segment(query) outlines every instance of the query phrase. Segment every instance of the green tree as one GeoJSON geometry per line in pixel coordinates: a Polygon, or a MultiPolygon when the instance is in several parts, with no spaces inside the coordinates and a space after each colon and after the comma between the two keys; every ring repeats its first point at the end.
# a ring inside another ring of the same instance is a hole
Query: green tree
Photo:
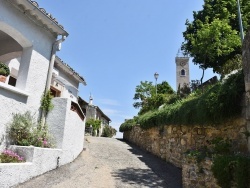
{"type": "Polygon", "coordinates": [[[102,135],[100,136],[105,137],[110,137],[111,138],[115,135],[116,135],[117,130],[115,129],[111,126],[107,125],[105,125],[103,129],[102,135]]]}
{"type": "Polygon", "coordinates": [[[181,98],[185,98],[191,93],[191,89],[189,85],[189,84],[184,83],[182,87],[180,87],[180,84],[178,88],[177,95],[181,98]]]}
{"type": "Polygon", "coordinates": [[[162,83],[158,84],[157,83],[157,96],[155,91],[156,89],[155,85],[154,87],[152,83],[153,82],[144,81],[146,82],[141,82],[141,84],[137,86],[136,87],[136,92],[134,98],[134,100],[141,100],[138,102],[136,102],[132,105],[136,108],[140,108],[139,114],[142,114],[148,111],[156,109],[163,104],[168,102],[169,101],[171,97],[168,96],[173,95],[176,93],[174,91],[168,83],[169,82],[164,81],[162,83]]]}
{"type": "MultiPolygon", "coordinates": [[[[237,2],[234,0],[204,0],[203,10],[195,12],[194,10],[193,15],[194,20],[192,22],[186,21],[186,30],[183,34],[185,40],[182,45],[182,49],[185,54],[189,54],[193,58],[193,62],[200,65],[200,67],[204,69],[209,68],[213,68],[214,72],[223,73],[223,66],[228,63],[232,60],[236,61],[239,54],[241,54],[241,45],[239,33],[239,26],[237,12],[237,2]]],[[[242,11],[242,15],[244,28],[247,29],[250,24],[250,4],[248,0],[241,0],[242,11]]],[[[231,66],[232,70],[237,67],[231,66]]]]}
{"type": "Polygon", "coordinates": [[[157,93],[160,94],[174,94],[175,93],[171,86],[167,83],[169,82],[163,81],[162,83],[158,84],[157,85],[157,93]]]}
{"type": "Polygon", "coordinates": [[[200,85],[200,81],[198,80],[191,80],[190,84],[190,88],[192,92],[193,92],[198,89],[200,85]]]}
{"type": "Polygon", "coordinates": [[[151,97],[153,93],[155,88],[152,83],[152,82],[145,81],[141,81],[139,86],[138,84],[135,89],[135,94],[133,99],[138,101],[133,104],[133,106],[136,108],[140,108],[144,106],[146,102],[147,98],[151,97]]]}
{"type": "Polygon", "coordinates": [[[138,114],[139,114],[139,115],[149,111],[152,110],[156,109],[163,104],[164,104],[167,99],[167,94],[163,94],[159,93],[156,95],[152,95],[151,97],[147,98],[146,102],[142,108],[140,110],[138,114]]]}
{"type": "Polygon", "coordinates": [[[92,126],[93,128],[93,130],[99,130],[101,127],[101,121],[100,120],[96,120],[92,118],[90,120],[89,118],[86,122],[86,127],[88,127],[92,126]]]}

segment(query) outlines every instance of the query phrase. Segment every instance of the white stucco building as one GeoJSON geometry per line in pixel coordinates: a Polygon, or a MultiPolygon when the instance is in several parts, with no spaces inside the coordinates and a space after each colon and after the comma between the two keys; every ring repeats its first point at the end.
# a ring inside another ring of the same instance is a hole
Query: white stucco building
{"type": "Polygon", "coordinates": [[[0,119],[0,136],[1,144],[0,151],[3,146],[6,124],[10,121],[12,112],[13,113],[23,112],[28,110],[36,114],[37,118],[39,118],[41,97],[44,92],[47,79],[49,64],[51,59],[52,47],[58,37],[68,36],[68,33],[54,20],[43,10],[39,9],[36,3],[28,0],[10,0],[0,0],[0,61],[1,61],[9,65],[11,73],[7,79],[6,83],[0,82],[0,104],[1,108],[0,119]]]}
{"type": "Polygon", "coordinates": [[[46,121],[50,131],[55,139],[56,145],[56,149],[50,149],[38,148],[31,146],[11,146],[12,149],[22,154],[28,161],[23,164],[4,164],[0,163],[0,187],[8,187],[26,181],[32,177],[39,175],[47,171],[72,161],[79,155],[83,148],[85,121],[85,116],[77,102],[79,84],[86,84],[84,79],[68,65],[64,63],[61,59],[55,56],[56,51],[60,49],[61,44],[68,35],[67,31],[48,13],[34,1],[28,0],[0,0],[0,61],[9,66],[10,70],[10,74],[5,82],[0,82],[0,105],[1,109],[0,118],[0,153],[5,147],[9,147],[6,141],[6,128],[14,113],[23,113],[29,110],[39,120],[41,116],[40,102],[43,95],[46,90],[51,90],[55,98],[53,98],[54,109],[49,113],[46,121]]]}
{"type": "Polygon", "coordinates": [[[56,57],[55,60],[52,77],[50,89],[52,93],[55,97],[60,97],[69,98],[73,101],[77,103],[78,92],[79,85],[80,83],[84,85],[86,85],[86,83],[83,77],[82,77],[76,72],[67,64],[62,61],[59,57],[56,57]]]}

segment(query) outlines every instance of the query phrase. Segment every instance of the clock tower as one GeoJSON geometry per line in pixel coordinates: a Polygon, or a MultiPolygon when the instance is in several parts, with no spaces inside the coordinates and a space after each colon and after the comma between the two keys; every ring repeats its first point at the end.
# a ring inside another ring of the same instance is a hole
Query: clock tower
{"type": "Polygon", "coordinates": [[[178,52],[178,53],[175,59],[176,67],[176,91],[178,91],[179,86],[180,88],[183,87],[184,84],[188,84],[188,86],[190,81],[189,70],[189,57],[185,56],[181,53],[178,52]]]}

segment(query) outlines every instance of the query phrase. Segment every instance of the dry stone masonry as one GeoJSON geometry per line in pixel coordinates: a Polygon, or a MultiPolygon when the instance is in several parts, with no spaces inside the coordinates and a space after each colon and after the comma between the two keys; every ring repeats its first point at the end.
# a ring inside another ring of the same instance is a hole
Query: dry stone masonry
{"type": "Polygon", "coordinates": [[[129,141],[154,154],[178,167],[182,168],[183,182],[183,187],[218,187],[211,171],[211,166],[212,162],[208,159],[205,160],[202,165],[203,173],[199,173],[199,167],[195,161],[196,160],[189,159],[184,153],[189,149],[194,148],[198,148],[201,146],[208,145],[209,141],[219,137],[228,138],[232,140],[232,144],[235,150],[242,152],[247,152],[247,139],[244,133],[246,130],[246,120],[243,118],[239,118],[234,120],[231,120],[221,125],[207,126],[189,126],[183,125],[179,126],[173,125],[168,126],[156,127],[150,129],[144,130],[138,126],[134,126],[131,131],[124,132],[124,139],[129,141]]]}
{"type": "Polygon", "coordinates": [[[237,151],[247,152],[247,140],[244,134],[246,130],[246,122],[243,118],[239,118],[228,122],[222,125],[210,126],[184,126],[186,125],[178,126],[169,126],[157,127],[146,130],[141,129],[139,126],[135,126],[131,131],[126,131],[123,138],[131,142],[169,162],[170,162],[179,167],[182,167],[183,157],[183,153],[189,149],[194,148],[198,148],[201,146],[207,145],[209,141],[213,139],[218,137],[229,138],[232,140],[233,146],[237,151]]]}

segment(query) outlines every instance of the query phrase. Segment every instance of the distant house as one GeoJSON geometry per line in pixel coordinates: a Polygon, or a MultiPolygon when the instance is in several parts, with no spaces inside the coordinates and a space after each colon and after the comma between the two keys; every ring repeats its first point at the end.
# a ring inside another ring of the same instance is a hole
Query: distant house
{"type": "Polygon", "coordinates": [[[58,57],[56,57],[55,60],[52,77],[50,89],[51,92],[54,97],[61,97],[70,98],[72,101],[77,102],[78,92],[78,88],[80,83],[84,85],[86,85],[86,83],[83,77],[81,76],[75,71],[69,65],[65,63],[58,57]]]}
{"type": "Polygon", "coordinates": [[[80,97],[78,99],[78,102],[86,116],[86,121],[88,121],[88,119],[101,120],[101,127],[98,131],[98,136],[101,136],[103,131],[104,126],[109,124],[111,121],[111,119],[105,114],[104,113],[98,106],[93,105],[93,99],[91,96],[88,103],[80,97]]]}
{"type": "MultiPolygon", "coordinates": [[[[48,114],[47,121],[50,131],[55,137],[56,143],[57,148],[64,148],[66,143],[69,143],[70,138],[65,138],[66,127],[73,130],[75,126],[76,131],[79,135],[79,139],[75,139],[77,136],[75,135],[68,135],[74,137],[75,142],[75,146],[80,146],[81,148],[83,143],[81,135],[84,135],[85,123],[85,115],[82,110],[78,103],[78,92],[79,84],[87,85],[84,78],[77,73],[74,69],[67,64],[62,61],[58,56],[55,59],[50,86],[50,91],[54,98],[53,99],[54,109],[48,114]],[[78,126],[78,131],[76,130],[78,126]]],[[[67,150],[68,149],[66,145],[67,150]]]]}

